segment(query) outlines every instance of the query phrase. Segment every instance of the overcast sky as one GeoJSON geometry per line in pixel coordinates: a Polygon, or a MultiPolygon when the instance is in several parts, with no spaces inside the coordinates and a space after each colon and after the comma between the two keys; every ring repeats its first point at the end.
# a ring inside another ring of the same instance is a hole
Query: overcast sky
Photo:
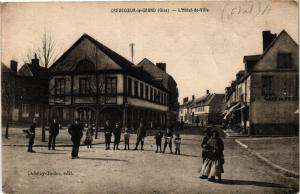
{"type": "Polygon", "coordinates": [[[262,54],[262,31],[267,30],[279,34],[284,28],[298,44],[298,5],[292,2],[274,3],[264,1],[253,3],[203,2],[165,3],[161,2],[141,4],[136,2],[126,3],[20,3],[2,5],[2,62],[8,65],[11,59],[17,60],[20,67],[28,51],[37,48],[41,42],[41,37],[44,31],[50,32],[55,40],[57,52],[59,56],[71,46],[84,32],[131,61],[131,57],[129,43],[135,43],[134,63],[136,64],[144,58],[147,58],[153,62],[167,62],[167,72],[171,74],[177,82],[179,90],[179,99],[181,104],[183,97],[194,95],[198,97],[206,93],[206,88],[215,93],[224,93],[224,89],[235,77],[235,73],[244,68],[243,55],[262,54]],[[111,8],[123,8],[169,8],[171,13],[111,13],[111,8]],[[210,12],[200,13],[184,13],[171,10],[178,10],[178,8],[208,8],[210,12]]]}

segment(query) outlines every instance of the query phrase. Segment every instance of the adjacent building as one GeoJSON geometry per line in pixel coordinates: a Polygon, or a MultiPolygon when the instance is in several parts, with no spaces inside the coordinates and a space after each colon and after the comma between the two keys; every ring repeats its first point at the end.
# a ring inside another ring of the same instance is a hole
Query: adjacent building
{"type": "Polygon", "coordinates": [[[152,80],[160,84],[164,87],[169,91],[168,102],[169,111],[167,113],[167,120],[170,125],[174,125],[178,117],[179,106],[178,99],[178,91],[177,84],[175,80],[171,75],[167,73],[166,67],[166,63],[156,63],[156,65],[149,60],[150,59],[144,58],[141,62],[136,65],[141,68],[148,73],[153,77],[152,80]]]}
{"type": "Polygon", "coordinates": [[[246,133],[250,135],[281,134],[298,134],[299,117],[295,113],[298,108],[299,100],[299,88],[298,69],[299,65],[298,56],[298,44],[291,38],[287,32],[283,30],[278,36],[267,31],[263,31],[263,53],[258,55],[250,55],[244,57],[245,69],[236,74],[236,78],[229,87],[226,87],[226,110],[223,117],[226,123],[233,127],[240,127],[246,133]]]}
{"type": "MultiPolygon", "coordinates": [[[[16,124],[27,124],[32,122],[32,118],[35,117],[39,118],[37,124],[41,124],[42,121],[46,122],[47,118],[48,96],[48,71],[43,67],[39,66],[39,60],[35,54],[35,58],[32,59],[31,63],[26,63],[18,70],[18,65],[16,61],[12,60],[9,68],[2,65],[2,76],[5,75],[5,77],[2,77],[2,81],[6,80],[9,73],[9,76],[13,81],[10,82],[11,88],[14,91],[12,96],[13,102],[11,106],[10,117],[11,117],[10,122],[16,124]]],[[[2,98],[5,98],[2,92],[2,98]]]]}
{"type": "Polygon", "coordinates": [[[79,118],[83,123],[94,123],[99,127],[104,126],[105,120],[110,120],[112,124],[119,122],[121,126],[135,128],[138,126],[138,122],[142,119],[149,125],[167,125],[167,116],[170,109],[170,89],[164,85],[161,80],[156,81],[154,77],[146,70],[148,66],[141,65],[137,66],[85,33],[50,67],[51,76],[49,82],[49,104],[50,118],[57,117],[63,125],[72,122],[75,118],[79,118]]]}
{"type": "Polygon", "coordinates": [[[179,116],[179,121],[183,120],[182,121],[189,124],[195,124],[203,123],[204,125],[215,124],[221,124],[222,122],[222,113],[224,112],[225,106],[225,95],[223,94],[210,93],[208,89],[205,95],[198,98],[195,98],[193,95],[191,101],[188,100],[188,97],[184,98],[183,103],[180,107],[179,116]]]}

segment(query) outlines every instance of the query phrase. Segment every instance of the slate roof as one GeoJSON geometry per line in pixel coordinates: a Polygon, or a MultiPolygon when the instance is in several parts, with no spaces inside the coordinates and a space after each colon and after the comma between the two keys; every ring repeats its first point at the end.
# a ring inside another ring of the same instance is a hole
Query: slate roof
{"type": "Polygon", "coordinates": [[[13,71],[2,62],[1,63],[1,72],[4,73],[13,73],[13,71]]]}
{"type": "Polygon", "coordinates": [[[48,79],[48,71],[43,67],[32,64],[25,63],[19,70],[17,74],[19,76],[30,77],[34,77],[44,79],[48,79]]]}
{"type": "Polygon", "coordinates": [[[168,91],[167,89],[157,82],[153,81],[153,77],[148,73],[142,70],[140,67],[136,66],[124,57],[120,55],[106,46],[96,40],[92,37],[87,34],[83,34],[59,59],[49,68],[50,72],[65,71],[69,71],[71,70],[67,68],[69,67],[65,67],[62,65],[59,66],[60,62],[82,41],[85,39],[87,39],[93,43],[100,50],[112,60],[117,64],[127,73],[139,79],[149,83],[155,86],[160,89],[165,90],[163,91],[168,91]]]}

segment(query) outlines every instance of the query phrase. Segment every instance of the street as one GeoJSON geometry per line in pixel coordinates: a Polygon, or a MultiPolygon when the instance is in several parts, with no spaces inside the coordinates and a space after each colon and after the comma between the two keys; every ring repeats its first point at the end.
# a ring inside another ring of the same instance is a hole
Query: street
{"type": "MultiPolygon", "coordinates": [[[[153,135],[146,138],[144,151],[104,150],[104,144],[95,144],[91,150],[81,145],[79,155],[81,159],[71,160],[70,157],[71,147],[59,147],[54,151],[48,151],[47,147],[34,147],[35,153],[27,153],[26,146],[2,146],[3,166],[3,192],[8,193],[124,193],[289,193],[293,193],[298,190],[298,179],[294,178],[290,178],[278,173],[263,163],[259,161],[245,150],[235,143],[233,139],[224,139],[225,149],[225,161],[223,179],[222,183],[212,183],[199,178],[199,169],[202,163],[201,152],[201,141],[203,136],[196,134],[191,134],[187,133],[182,135],[182,145],[181,149],[182,155],[170,155],[167,147],[166,154],[155,153],[155,148],[153,135]]],[[[131,137],[131,149],[134,149],[135,137],[131,137]]],[[[122,141],[119,148],[123,149],[123,143],[122,141]]],[[[100,133],[101,138],[104,133],[100,133]]]]}

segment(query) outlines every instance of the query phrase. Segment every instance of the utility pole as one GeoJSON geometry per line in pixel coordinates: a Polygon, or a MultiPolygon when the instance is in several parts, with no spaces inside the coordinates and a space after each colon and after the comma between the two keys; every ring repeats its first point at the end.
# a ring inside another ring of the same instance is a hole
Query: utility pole
{"type": "Polygon", "coordinates": [[[131,50],[131,55],[132,63],[134,64],[133,58],[134,54],[134,48],[135,44],[133,43],[130,44],[131,50]]]}

